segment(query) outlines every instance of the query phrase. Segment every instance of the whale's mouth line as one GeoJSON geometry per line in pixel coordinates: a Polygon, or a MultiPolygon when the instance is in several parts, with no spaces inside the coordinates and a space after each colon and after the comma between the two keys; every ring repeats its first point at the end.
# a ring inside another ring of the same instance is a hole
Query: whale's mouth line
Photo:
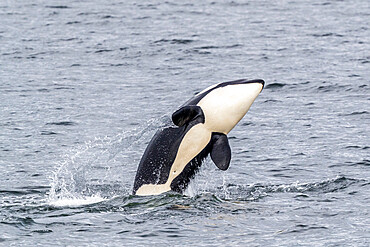
{"type": "Polygon", "coordinates": [[[264,88],[265,82],[264,80],[260,79],[255,79],[251,80],[245,79],[241,79],[237,80],[231,81],[221,83],[215,88],[220,87],[222,87],[231,85],[246,84],[258,83],[262,84],[262,89],[264,88]]]}

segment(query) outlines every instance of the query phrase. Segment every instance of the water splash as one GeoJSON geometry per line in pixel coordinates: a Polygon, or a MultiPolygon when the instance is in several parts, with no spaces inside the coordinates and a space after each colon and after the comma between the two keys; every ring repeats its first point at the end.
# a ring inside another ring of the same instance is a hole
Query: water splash
{"type": "Polygon", "coordinates": [[[60,199],[50,201],[49,204],[55,207],[75,207],[80,206],[93,204],[108,200],[105,198],[103,198],[98,195],[94,195],[92,196],[83,197],[63,198],[58,198],[60,199]]]}
{"type": "Polygon", "coordinates": [[[124,167],[130,164],[137,163],[134,158],[139,155],[135,150],[139,149],[139,145],[145,140],[151,137],[154,131],[169,124],[169,117],[165,115],[157,119],[151,119],[143,125],[128,131],[118,134],[113,137],[98,137],[72,149],[62,159],[62,161],[57,164],[57,168],[53,173],[51,177],[51,187],[48,198],[49,204],[56,206],[75,206],[96,203],[120,195],[125,195],[130,193],[134,174],[130,174],[129,168],[124,170],[124,167]]]}
{"type": "Polygon", "coordinates": [[[195,197],[203,193],[209,192],[210,191],[214,188],[214,184],[217,184],[216,178],[221,175],[219,174],[224,172],[214,168],[214,165],[209,156],[203,161],[203,162],[199,170],[191,180],[183,194],[186,196],[191,197],[195,197]]]}

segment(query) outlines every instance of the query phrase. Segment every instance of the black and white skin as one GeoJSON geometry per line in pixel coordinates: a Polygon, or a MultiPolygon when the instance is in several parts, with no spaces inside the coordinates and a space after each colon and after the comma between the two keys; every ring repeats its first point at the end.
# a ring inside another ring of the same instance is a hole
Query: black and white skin
{"type": "Polygon", "coordinates": [[[228,141],[227,135],[244,116],[264,87],[264,81],[259,79],[255,80],[249,80],[244,79],[216,84],[207,88],[196,95],[184,104],[176,111],[172,115],[172,119],[174,126],[161,129],[155,134],[145,150],[138,167],[133,188],[133,194],[140,195],[157,195],[168,191],[183,192],[200,167],[204,159],[210,154],[212,160],[219,169],[223,170],[227,170],[230,164],[231,156],[231,150],[228,141]]]}

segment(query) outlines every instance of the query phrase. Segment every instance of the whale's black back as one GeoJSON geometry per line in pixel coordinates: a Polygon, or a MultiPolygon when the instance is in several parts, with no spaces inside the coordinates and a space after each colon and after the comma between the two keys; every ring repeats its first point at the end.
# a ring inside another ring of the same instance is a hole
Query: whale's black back
{"type": "Polygon", "coordinates": [[[218,88],[225,87],[225,86],[242,84],[255,83],[261,83],[264,87],[264,81],[260,79],[249,80],[247,79],[240,79],[238,80],[225,82],[221,83],[214,87],[192,98],[184,104],[181,106],[192,105],[197,105],[199,102],[201,100],[208,94],[212,91],[218,88]]]}
{"type": "Polygon", "coordinates": [[[163,184],[167,181],[171,167],[176,157],[177,152],[180,144],[182,140],[186,133],[186,127],[169,127],[158,131],[153,137],[146,149],[139,164],[134,184],[133,193],[135,194],[139,187],[144,184],[163,184]]]}

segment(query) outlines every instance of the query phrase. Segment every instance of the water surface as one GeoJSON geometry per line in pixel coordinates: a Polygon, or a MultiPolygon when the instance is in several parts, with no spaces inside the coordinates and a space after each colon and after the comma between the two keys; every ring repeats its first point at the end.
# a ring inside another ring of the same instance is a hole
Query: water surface
{"type": "Polygon", "coordinates": [[[0,246],[135,246],[144,245],[169,246],[191,245],[202,246],[370,246],[369,193],[370,161],[369,144],[370,122],[369,94],[370,6],[367,0],[339,1],[209,1],[193,2],[153,1],[138,4],[133,1],[87,2],[74,1],[54,2],[38,0],[33,2],[5,1],[0,2],[0,139],[0,246]],[[228,136],[233,153],[229,171],[220,171],[208,159],[184,195],[173,193],[147,197],[131,196],[131,190],[137,166],[146,146],[157,129],[164,125],[173,111],[196,93],[215,83],[243,78],[266,80],[266,87],[245,117],[228,136]]]}

